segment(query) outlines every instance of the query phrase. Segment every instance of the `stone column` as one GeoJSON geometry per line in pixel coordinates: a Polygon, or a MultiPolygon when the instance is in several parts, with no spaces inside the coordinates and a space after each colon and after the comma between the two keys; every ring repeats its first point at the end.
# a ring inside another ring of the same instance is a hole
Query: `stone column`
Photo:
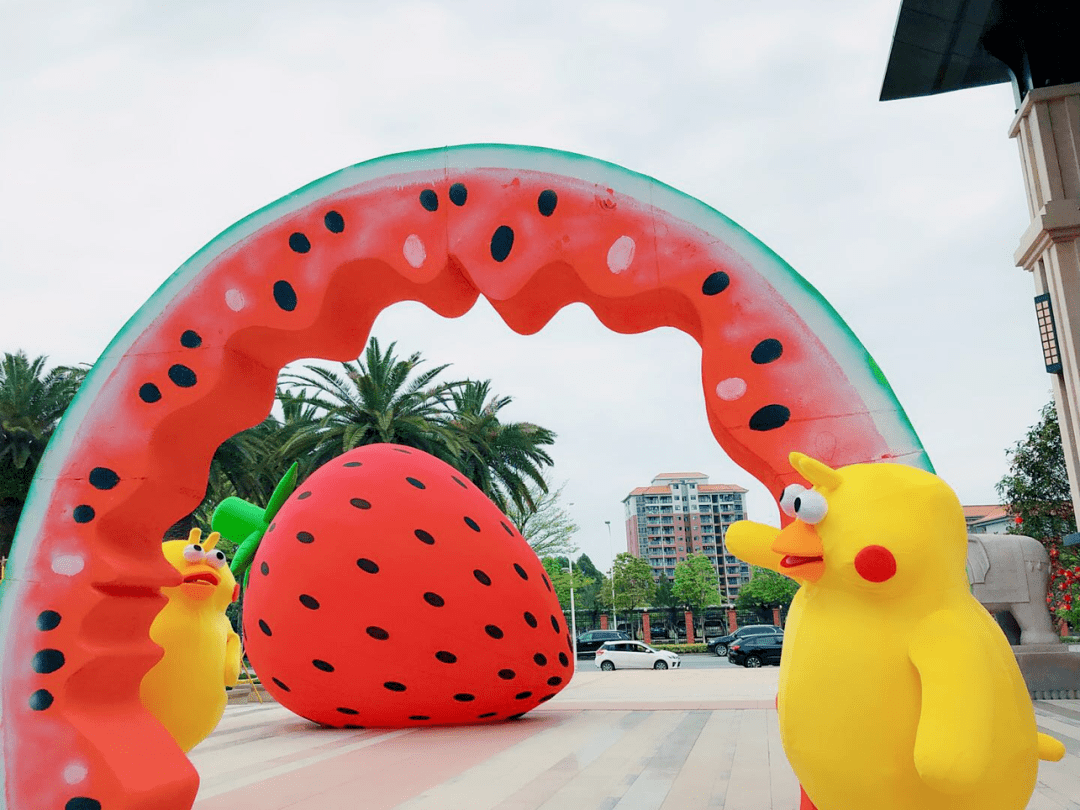
{"type": "Polygon", "coordinates": [[[1051,374],[1074,507],[1080,515],[1080,240],[1080,83],[1032,89],[1027,93],[1010,128],[1010,137],[1017,139],[1032,223],[1021,237],[1015,256],[1017,265],[1033,274],[1036,295],[1049,294],[1055,321],[1061,364],[1060,372],[1051,374]]]}
{"type": "Polygon", "coordinates": [[[684,615],[686,624],[687,644],[695,644],[694,638],[693,617],[692,611],[685,611],[684,615]]]}
{"type": "Polygon", "coordinates": [[[651,644],[652,642],[650,619],[649,612],[644,612],[642,617],[643,621],[643,639],[646,644],[651,644]]]}

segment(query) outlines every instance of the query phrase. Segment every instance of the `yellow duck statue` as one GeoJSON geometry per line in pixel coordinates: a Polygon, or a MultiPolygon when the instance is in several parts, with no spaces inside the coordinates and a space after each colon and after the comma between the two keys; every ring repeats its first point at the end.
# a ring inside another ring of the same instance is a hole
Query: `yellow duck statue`
{"type": "Polygon", "coordinates": [[[966,526],[960,502],[950,487],[934,474],[895,463],[856,464],[836,469],[800,453],[790,453],[790,463],[813,488],[793,484],[784,489],[779,506],[792,521],[783,529],[741,520],[731,526],[725,538],[729,552],[747,562],[783,573],[801,584],[790,608],[779,677],[777,706],[783,747],[803,790],[802,810],[1023,810],[1034,790],[1039,760],[1060,760],[1066,751],[1060,742],[1037,731],[1030,696],[1005,635],[970,591],[966,571],[966,526]]]}
{"type": "Polygon", "coordinates": [[[220,534],[212,532],[203,543],[200,529],[191,529],[188,539],[163,542],[164,557],[181,573],[182,583],[175,587],[161,589],[169,601],[151,625],[150,638],[164,649],[164,656],[144,677],[140,687],[140,697],[143,704],[167,729],[184,752],[189,751],[213,731],[223,715],[227,700],[226,687],[238,683],[242,651],[239,637],[232,629],[225,611],[229,604],[238,598],[239,589],[223,552],[215,549],[220,534]]]}

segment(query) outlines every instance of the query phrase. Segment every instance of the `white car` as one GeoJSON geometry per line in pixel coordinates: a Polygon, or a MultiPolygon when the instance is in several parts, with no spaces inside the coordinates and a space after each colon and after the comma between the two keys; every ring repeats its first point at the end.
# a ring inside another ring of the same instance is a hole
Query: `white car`
{"type": "Polygon", "coordinates": [[[673,652],[657,650],[646,644],[636,641],[610,641],[603,644],[596,652],[594,664],[602,670],[608,671],[616,669],[643,668],[659,669],[678,668],[680,664],[679,656],[673,652]]]}

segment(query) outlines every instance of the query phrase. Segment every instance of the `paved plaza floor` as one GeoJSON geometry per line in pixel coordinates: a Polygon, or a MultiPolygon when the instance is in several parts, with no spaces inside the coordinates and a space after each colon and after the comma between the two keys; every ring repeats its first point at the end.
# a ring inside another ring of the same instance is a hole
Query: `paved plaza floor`
{"type": "MultiPolygon", "coordinates": [[[[408,810],[796,810],[799,788],[781,747],[774,701],[778,669],[724,668],[602,672],[586,662],[559,696],[517,721],[490,726],[393,730],[330,730],[318,728],[271,702],[231,704],[216,732],[190,754],[203,780],[195,810],[380,810],[387,807],[408,810]]],[[[1037,701],[1038,727],[1064,741],[1069,752],[1062,762],[1041,764],[1037,789],[1028,810],[1080,810],[1080,700],[1037,701]]]]}

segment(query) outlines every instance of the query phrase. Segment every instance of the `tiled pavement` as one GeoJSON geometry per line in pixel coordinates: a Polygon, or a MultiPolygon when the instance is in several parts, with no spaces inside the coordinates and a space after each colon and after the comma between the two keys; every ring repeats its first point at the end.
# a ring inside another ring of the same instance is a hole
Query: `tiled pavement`
{"type": "MultiPolygon", "coordinates": [[[[519,721],[492,726],[395,730],[327,730],[316,728],[273,703],[231,704],[216,732],[190,754],[203,779],[195,810],[328,810],[398,808],[405,810],[796,810],[799,789],[782,750],[773,702],[778,669],[744,670],[736,667],[600,673],[586,663],[563,692],[519,721]]],[[[1028,810],[1080,810],[1080,700],[1036,702],[1039,727],[1064,741],[1069,751],[1062,763],[1041,763],[1038,787],[1028,810]]]]}

